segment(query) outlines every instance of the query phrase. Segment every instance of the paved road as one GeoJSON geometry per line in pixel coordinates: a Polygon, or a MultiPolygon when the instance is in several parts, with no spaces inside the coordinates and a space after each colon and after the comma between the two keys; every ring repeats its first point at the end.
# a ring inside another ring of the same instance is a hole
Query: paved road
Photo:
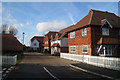
{"type": "Polygon", "coordinates": [[[74,78],[77,79],[104,79],[104,80],[108,79],[97,75],[88,73],[81,70],[79,70],[68,65],[73,64],[78,64],[78,62],[62,59],[61,59],[58,57],[54,56],[46,55],[39,53],[25,53],[25,57],[21,63],[16,66],[15,70],[14,70],[10,73],[6,79],[7,80],[16,80],[20,79],[21,80],[25,80],[30,79],[28,80],[34,79],[32,80],[48,79],[54,80],[55,79],[59,80],[71,78],[74,79],[74,78]]]}

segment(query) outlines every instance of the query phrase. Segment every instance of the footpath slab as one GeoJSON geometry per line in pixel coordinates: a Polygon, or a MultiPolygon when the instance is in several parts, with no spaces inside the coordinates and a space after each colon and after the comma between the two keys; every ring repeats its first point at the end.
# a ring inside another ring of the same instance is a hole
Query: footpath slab
{"type": "Polygon", "coordinates": [[[74,64],[70,64],[72,65],[80,68],[86,70],[99,74],[109,76],[115,79],[116,80],[120,80],[120,71],[113,70],[100,67],[94,66],[89,64],[83,63],[79,62],[81,63],[74,64]]]}

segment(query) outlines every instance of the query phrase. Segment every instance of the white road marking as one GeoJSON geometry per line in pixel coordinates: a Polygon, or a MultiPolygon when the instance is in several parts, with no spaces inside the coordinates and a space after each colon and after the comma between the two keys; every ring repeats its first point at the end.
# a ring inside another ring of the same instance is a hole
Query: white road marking
{"type": "Polygon", "coordinates": [[[10,68],[7,70],[11,71],[13,69],[10,68]]]}
{"type": "Polygon", "coordinates": [[[8,68],[3,68],[3,70],[6,70],[8,68]]]}
{"type": "Polygon", "coordinates": [[[4,73],[9,73],[11,71],[7,71],[4,73]]]}
{"type": "Polygon", "coordinates": [[[79,67],[77,67],[73,65],[70,64],[69,66],[77,69],[85,72],[99,76],[104,77],[110,79],[115,79],[112,77],[101,74],[96,73],[91,71],[86,70],[79,67]]]}
{"type": "Polygon", "coordinates": [[[60,80],[56,77],[51,73],[44,67],[43,67],[46,72],[55,79],[58,80],[60,80]]]}

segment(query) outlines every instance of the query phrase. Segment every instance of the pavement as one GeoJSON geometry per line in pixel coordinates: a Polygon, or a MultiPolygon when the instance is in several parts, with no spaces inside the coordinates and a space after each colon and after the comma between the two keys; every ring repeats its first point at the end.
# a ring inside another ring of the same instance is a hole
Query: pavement
{"type": "Polygon", "coordinates": [[[115,80],[113,79],[119,80],[120,78],[118,75],[119,73],[119,71],[115,71],[103,68],[101,68],[86,64],[74,61],[63,59],[62,59],[57,56],[46,55],[41,53],[24,53],[25,56],[21,63],[17,64],[14,70],[12,70],[5,80],[38,80],[43,79],[56,80],[73,79],[79,79],[84,80],[82,79],[102,80],[100,79],[108,80],[106,79],[111,80],[115,80]]]}

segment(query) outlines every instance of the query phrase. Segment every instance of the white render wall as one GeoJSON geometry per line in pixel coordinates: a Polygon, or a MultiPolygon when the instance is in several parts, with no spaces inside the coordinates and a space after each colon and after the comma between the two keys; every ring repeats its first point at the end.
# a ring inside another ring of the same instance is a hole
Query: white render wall
{"type": "Polygon", "coordinates": [[[51,46],[55,43],[59,43],[61,47],[61,40],[57,40],[55,41],[51,41],[51,46]]]}
{"type": "Polygon", "coordinates": [[[51,46],[55,43],[59,43],[60,45],[60,47],[68,47],[68,38],[62,38],[62,39],[54,41],[51,41],[51,46]]]}
{"type": "Polygon", "coordinates": [[[39,48],[39,43],[35,38],[31,44],[31,47],[34,48],[39,48]],[[33,45],[36,43],[36,46],[33,45]]]}

